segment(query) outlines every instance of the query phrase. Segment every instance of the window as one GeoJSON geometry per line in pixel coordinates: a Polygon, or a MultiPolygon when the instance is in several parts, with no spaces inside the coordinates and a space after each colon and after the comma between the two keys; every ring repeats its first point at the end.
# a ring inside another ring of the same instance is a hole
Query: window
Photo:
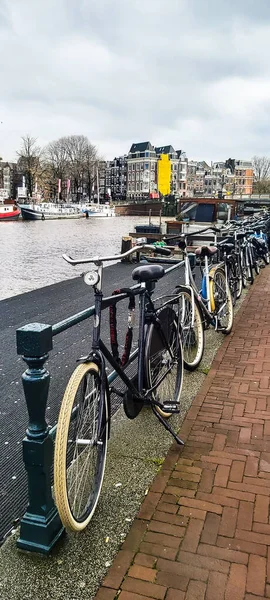
{"type": "Polygon", "coordinates": [[[136,180],[135,179],[135,174],[133,171],[132,176],[132,181],[136,180]]]}
{"type": "Polygon", "coordinates": [[[145,163],[144,167],[146,171],[147,170],[149,169],[149,163],[145,163]]]}
{"type": "Polygon", "coordinates": [[[144,169],[144,165],[142,162],[140,167],[142,171],[144,169]]]}
{"type": "Polygon", "coordinates": [[[139,170],[140,166],[138,161],[136,164],[136,170],[139,170]]]}
{"type": "Polygon", "coordinates": [[[147,150],[145,153],[145,157],[149,157],[149,153],[147,150]]]}
{"type": "Polygon", "coordinates": [[[155,168],[155,164],[153,161],[151,164],[151,170],[154,170],[155,168]]]}
{"type": "Polygon", "coordinates": [[[134,172],[135,168],[135,163],[132,163],[132,169],[134,172]]]}
{"type": "Polygon", "coordinates": [[[131,170],[132,169],[132,165],[130,163],[128,166],[128,170],[131,170]]]}

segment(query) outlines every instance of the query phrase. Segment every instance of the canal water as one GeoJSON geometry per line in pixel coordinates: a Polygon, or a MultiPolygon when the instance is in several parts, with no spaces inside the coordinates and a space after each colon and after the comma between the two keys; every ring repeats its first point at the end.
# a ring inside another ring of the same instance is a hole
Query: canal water
{"type": "MultiPolygon", "coordinates": [[[[0,223],[0,300],[29,291],[67,279],[78,276],[83,270],[87,269],[87,265],[73,267],[65,262],[62,257],[63,252],[74,256],[90,256],[119,253],[121,249],[121,241],[123,236],[134,230],[136,224],[147,223],[148,217],[117,217],[113,218],[98,218],[46,221],[20,221],[0,223]]],[[[151,221],[158,224],[158,216],[151,221]]]]}

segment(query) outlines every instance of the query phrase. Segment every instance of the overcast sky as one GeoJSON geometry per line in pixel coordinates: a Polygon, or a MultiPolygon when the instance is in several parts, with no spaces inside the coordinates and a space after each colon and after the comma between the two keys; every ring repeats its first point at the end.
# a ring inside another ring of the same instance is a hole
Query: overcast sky
{"type": "Polygon", "coordinates": [[[177,149],[184,149],[190,159],[220,160],[230,157],[247,159],[256,154],[270,154],[270,0],[148,0],[0,0],[1,79],[0,92],[0,155],[9,160],[16,158],[21,136],[28,133],[37,138],[42,145],[63,135],[84,134],[95,144],[106,159],[128,152],[131,143],[149,140],[155,145],[171,144],[177,149]]]}

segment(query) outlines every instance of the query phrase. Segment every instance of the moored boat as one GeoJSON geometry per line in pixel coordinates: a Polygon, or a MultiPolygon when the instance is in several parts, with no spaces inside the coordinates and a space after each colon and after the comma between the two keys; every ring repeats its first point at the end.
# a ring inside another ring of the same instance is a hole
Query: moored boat
{"type": "Polygon", "coordinates": [[[69,204],[44,203],[36,204],[20,204],[19,206],[21,210],[22,218],[25,220],[41,220],[81,218],[86,216],[79,208],[69,204]]]}
{"type": "Polygon", "coordinates": [[[96,203],[88,203],[90,204],[85,204],[81,205],[81,209],[83,213],[84,213],[86,217],[114,217],[115,215],[115,207],[111,205],[108,203],[104,204],[96,203]]]}
{"type": "Polygon", "coordinates": [[[4,222],[18,219],[20,215],[20,211],[19,209],[16,205],[0,203],[0,222],[4,222]]]}

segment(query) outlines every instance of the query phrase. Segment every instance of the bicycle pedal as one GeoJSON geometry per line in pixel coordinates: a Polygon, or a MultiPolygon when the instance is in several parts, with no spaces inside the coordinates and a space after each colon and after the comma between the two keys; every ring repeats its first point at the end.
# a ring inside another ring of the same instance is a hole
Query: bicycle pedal
{"type": "Polygon", "coordinates": [[[179,413],[180,411],[180,407],[179,403],[176,403],[172,401],[168,401],[164,403],[163,402],[162,409],[165,413],[166,412],[173,414],[174,413],[179,413]]]}
{"type": "Polygon", "coordinates": [[[119,397],[124,398],[125,392],[123,392],[119,390],[112,386],[109,388],[109,392],[112,393],[116,394],[119,397]]]}

